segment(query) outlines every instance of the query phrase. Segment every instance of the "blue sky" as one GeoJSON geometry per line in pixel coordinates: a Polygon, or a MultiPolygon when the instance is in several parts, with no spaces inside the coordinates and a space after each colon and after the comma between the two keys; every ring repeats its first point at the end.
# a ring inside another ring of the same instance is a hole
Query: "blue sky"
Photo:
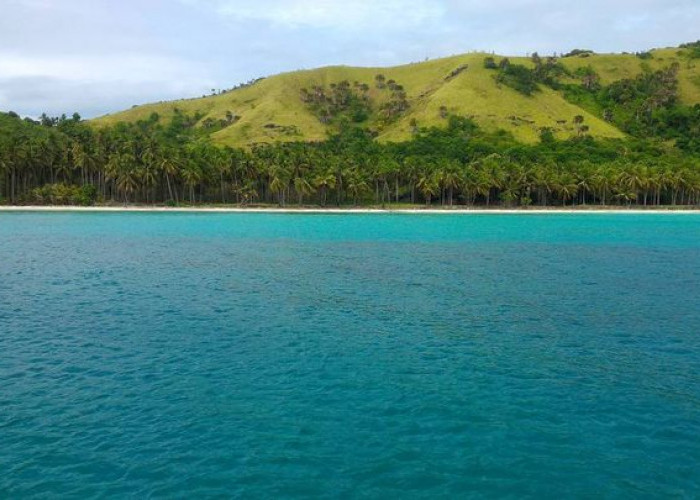
{"type": "Polygon", "coordinates": [[[202,95],[213,88],[227,88],[256,77],[286,71],[335,64],[386,66],[477,50],[509,54],[565,52],[574,48],[590,48],[597,51],[637,51],[649,48],[675,45],[700,38],[700,0],[590,0],[578,2],[563,0],[97,0],[2,0],[0,11],[0,110],[11,110],[34,117],[44,111],[52,115],[77,111],[88,118],[141,103],[202,95]]]}

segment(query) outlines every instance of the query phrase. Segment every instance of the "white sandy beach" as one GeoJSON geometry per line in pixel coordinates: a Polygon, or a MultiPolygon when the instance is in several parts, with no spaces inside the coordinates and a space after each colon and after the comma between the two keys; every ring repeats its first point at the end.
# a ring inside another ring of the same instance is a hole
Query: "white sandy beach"
{"type": "Polygon", "coordinates": [[[0,206],[0,212],[144,212],[167,213],[260,213],[283,214],[389,214],[444,215],[504,215],[571,214],[627,214],[631,215],[648,214],[686,214],[700,215],[700,208],[636,209],[584,207],[578,208],[561,208],[533,209],[529,208],[515,209],[503,209],[497,208],[487,209],[451,208],[435,209],[407,208],[387,209],[371,208],[320,208],[226,207],[174,207],[142,206],[103,206],[91,207],[69,206],[0,206]]]}

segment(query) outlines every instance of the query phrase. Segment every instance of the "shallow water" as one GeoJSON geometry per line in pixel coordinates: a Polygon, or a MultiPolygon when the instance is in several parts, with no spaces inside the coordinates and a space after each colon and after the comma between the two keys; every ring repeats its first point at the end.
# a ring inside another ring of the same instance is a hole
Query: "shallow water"
{"type": "Polygon", "coordinates": [[[220,495],[254,497],[427,497],[697,496],[700,490],[700,215],[381,215],[0,213],[0,497],[187,497],[220,495]]]}

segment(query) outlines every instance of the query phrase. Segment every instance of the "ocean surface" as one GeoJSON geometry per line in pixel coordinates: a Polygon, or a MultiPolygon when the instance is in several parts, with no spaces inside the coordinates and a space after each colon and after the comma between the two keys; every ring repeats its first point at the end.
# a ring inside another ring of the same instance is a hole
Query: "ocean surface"
{"type": "Polygon", "coordinates": [[[0,213],[0,498],[195,498],[208,497],[303,498],[423,498],[700,497],[700,215],[387,215],[68,213],[0,213]]]}

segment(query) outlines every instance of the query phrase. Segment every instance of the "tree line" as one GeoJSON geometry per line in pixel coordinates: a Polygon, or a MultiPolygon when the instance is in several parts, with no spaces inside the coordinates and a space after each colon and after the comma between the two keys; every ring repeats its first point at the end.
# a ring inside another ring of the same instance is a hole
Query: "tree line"
{"type": "Polygon", "coordinates": [[[469,119],[452,116],[446,129],[421,129],[410,142],[382,144],[374,140],[366,130],[350,127],[320,143],[257,144],[247,149],[220,147],[212,144],[193,118],[178,112],[167,124],[155,114],[148,120],[101,129],[93,129],[76,115],[38,122],[0,113],[0,201],[13,204],[62,204],[129,203],[174,205],[189,204],[251,204],[343,206],[405,204],[489,206],[654,205],[700,205],[700,159],[658,142],[637,139],[597,140],[586,136],[558,142],[545,133],[540,144],[522,145],[505,132],[485,132],[469,119]]]}

